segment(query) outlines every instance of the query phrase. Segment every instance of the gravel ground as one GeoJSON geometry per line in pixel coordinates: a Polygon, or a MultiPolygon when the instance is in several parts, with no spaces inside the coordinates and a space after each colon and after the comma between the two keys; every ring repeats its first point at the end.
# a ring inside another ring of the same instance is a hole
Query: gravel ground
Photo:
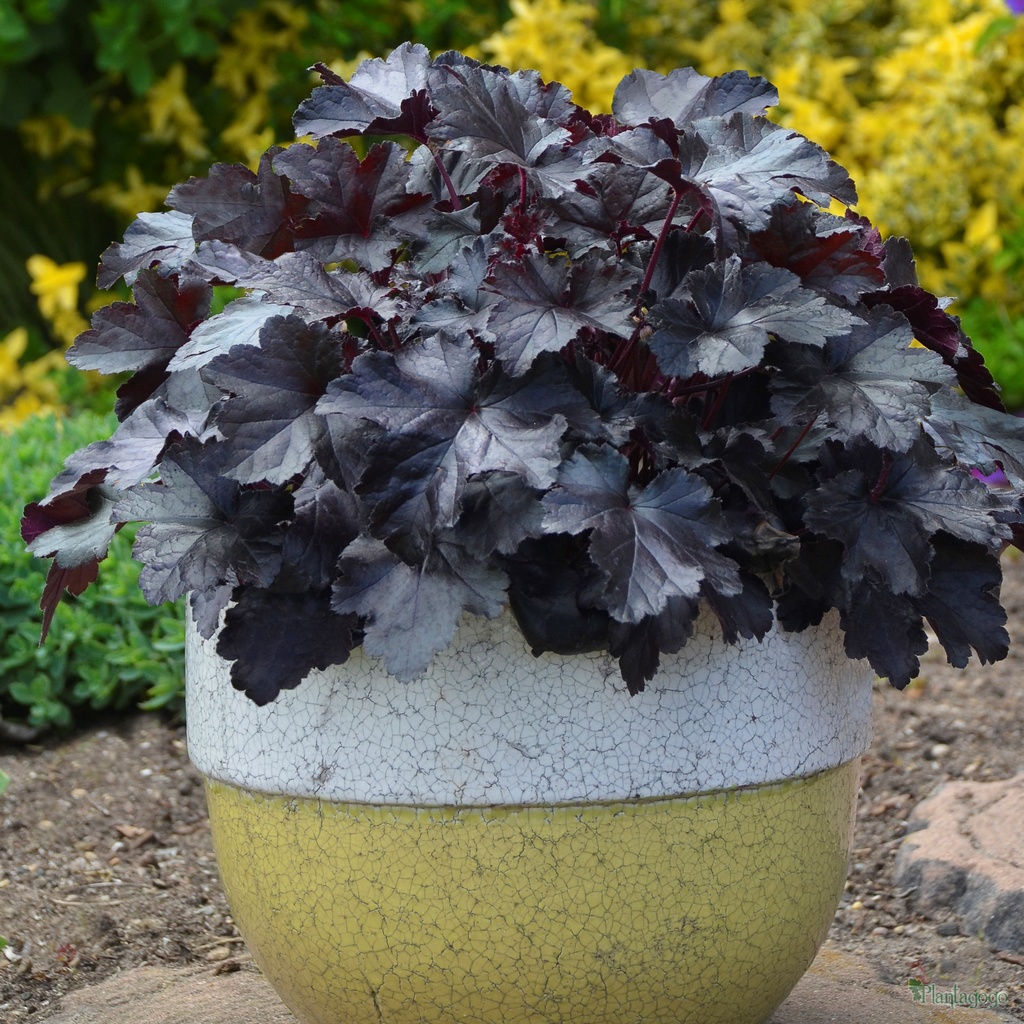
{"type": "MultiPolygon", "coordinates": [[[[255,969],[234,927],[217,878],[200,779],[188,761],[183,725],[142,714],[94,726],[72,737],[25,747],[0,746],[0,767],[12,780],[0,803],[0,934],[8,943],[0,955],[0,1018],[11,1023],[46,1019],[58,1009],[63,994],[131,966],[205,964],[217,972],[255,969]]],[[[1016,646],[1004,663],[957,672],[945,665],[941,651],[932,651],[917,682],[902,694],[882,685],[875,689],[875,741],[865,760],[850,878],[827,943],[867,959],[886,982],[901,984],[912,978],[1010,994],[1009,1011],[1024,1021],[1024,953],[989,948],[975,936],[962,935],[957,918],[925,919],[914,913],[907,895],[893,889],[892,866],[911,809],[940,783],[952,779],[994,780],[1010,777],[1022,769],[1021,723],[1024,719],[1024,559],[1006,556],[1003,596],[1016,646]]]]}

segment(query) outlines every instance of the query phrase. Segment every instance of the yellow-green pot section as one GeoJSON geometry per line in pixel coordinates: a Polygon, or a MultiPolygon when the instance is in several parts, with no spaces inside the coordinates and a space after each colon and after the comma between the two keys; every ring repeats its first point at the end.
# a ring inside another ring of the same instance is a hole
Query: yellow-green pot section
{"type": "Polygon", "coordinates": [[[765,1020],[807,969],[828,929],[845,881],[857,781],[856,761],[799,780],[691,797],[548,807],[383,807],[261,795],[219,782],[208,782],[209,807],[218,861],[233,914],[256,960],[289,1007],[306,1024],[737,1024],[765,1020]]]}

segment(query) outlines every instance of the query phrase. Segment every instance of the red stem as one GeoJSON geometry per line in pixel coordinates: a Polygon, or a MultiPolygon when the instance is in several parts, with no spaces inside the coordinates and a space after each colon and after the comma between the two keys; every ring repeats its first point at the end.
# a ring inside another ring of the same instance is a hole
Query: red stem
{"type": "Polygon", "coordinates": [[[788,460],[812,428],[818,417],[816,415],[809,420],[793,443],[779,462],[770,473],[768,479],[771,480],[788,460]]]}
{"type": "Polygon", "coordinates": [[[438,153],[432,150],[432,156],[450,196],[454,210],[458,210],[462,209],[463,204],[446,169],[443,164],[438,153]]]}

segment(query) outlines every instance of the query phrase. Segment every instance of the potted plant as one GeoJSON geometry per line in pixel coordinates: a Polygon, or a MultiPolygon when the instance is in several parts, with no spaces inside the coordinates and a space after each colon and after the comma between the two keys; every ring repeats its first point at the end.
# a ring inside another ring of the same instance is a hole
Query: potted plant
{"type": "Polygon", "coordinates": [[[133,374],[118,392],[118,430],[71,457],[48,497],[25,510],[24,535],[34,553],[54,558],[43,594],[44,631],[60,595],[89,585],[116,529],[135,521],[143,591],[154,603],[189,595],[188,717],[191,755],[208,778],[212,825],[229,900],[257,960],[302,1021],[754,1021],[766,1018],[806,968],[823,939],[843,885],[859,756],[869,742],[872,679],[907,685],[931,632],[956,666],[1006,656],[999,553],[1020,534],[1024,436],[955,318],[917,282],[909,245],[830,205],[855,203],[854,183],[817,145],[763,117],[777,94],[762,78],[637,71],[620,83],[611,116],[585,112],[558,83],[406,44],[343,80],[330,71],[295,116],[299,143],[266,151],[257,170],[221,164],[171,191],[168,212],[142,215],[101,260],[100,286],[126,278],[135,298],[100,310],[68,355],[76,367],[133,374]],[[1009,482],[993,488],[977,477],[999,466],[1009,482]]]}

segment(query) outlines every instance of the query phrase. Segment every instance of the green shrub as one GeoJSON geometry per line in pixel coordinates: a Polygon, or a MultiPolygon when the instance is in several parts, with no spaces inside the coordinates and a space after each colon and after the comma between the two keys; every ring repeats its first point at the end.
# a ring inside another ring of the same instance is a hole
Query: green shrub
{"type": "Polygon", "coordinates": [[[105,584],[59,606],[46,645],[39,647],[41,616],[38,605],[46,564],[28,553],[20,536],[20,517],[25,502],[44,492],[70,452],[102,436],[109,436],[113,418],[84,413],[74,418],[33,417],[0,439],[0,521],[3,542],[0,546],[0,713],[5,719],[25,721],[35,727],[72,727],[90,710],[121,710],[136,705],[146,709],[168,708],[179,712],[183,705],[184,607],[148,607],[137,585],[139,567],[131,558],[132,533],[127,528],[116,537],[102,572],[105,584]]]}

